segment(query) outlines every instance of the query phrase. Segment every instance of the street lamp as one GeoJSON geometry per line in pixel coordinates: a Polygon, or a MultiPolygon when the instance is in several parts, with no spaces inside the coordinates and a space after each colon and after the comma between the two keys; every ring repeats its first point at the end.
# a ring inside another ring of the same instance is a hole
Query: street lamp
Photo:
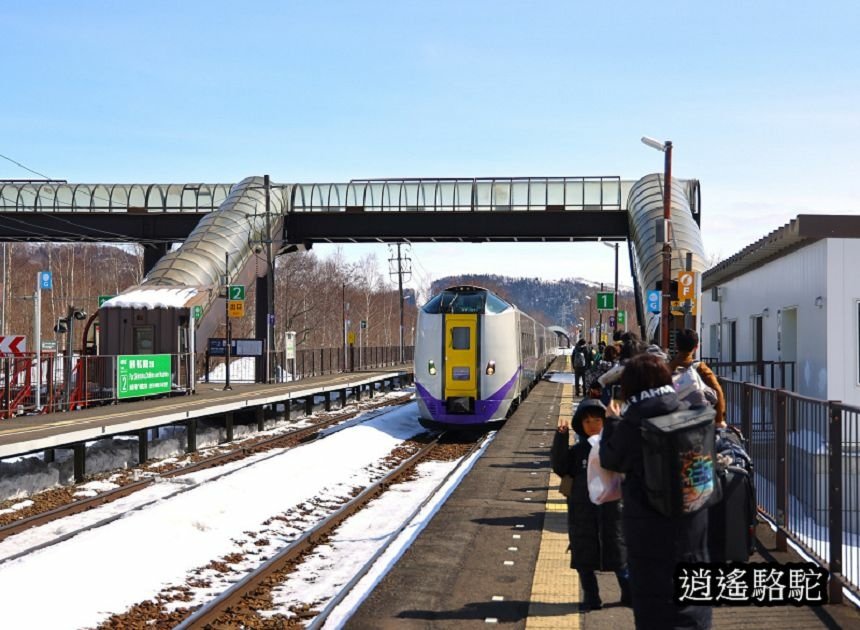
{"type": "Polygon", "coordinates": [[[619,306],[618,302],[619,298],[618,291],[618,265],[619,245],[618,241],[613,244],[604,241],[600,241],[607,247],[614,248],[615,252],[615,269],[614,278],[615,282],[614,291],[614,326],[615,330],[618,330],[618,314],[619,306]]]}
{"type": "Polygon", "coordinates": [[[588,302],[587,301],[588,307],[588,336],[589,338],[587,342],[592,344],[592,310],[591,306],[592,297],[587,295],[586,294],[585,298],[588,302]]]}
{"type": "Polygon", "coordinates": [[[663,217],[664,221],[664,235],[661,289],[662,294],[660,327],[661,331],[661,345],[667,352],[669,347],[669,319],[670,303],[671,247],[669,239],[669,230],[671,219],[671,173],[672,141],[661,142],[643,135],[641,141],[648,146],[663,152],[665,156],[664,173],[664,193],[663,197],[664,207],[663,217]]]}

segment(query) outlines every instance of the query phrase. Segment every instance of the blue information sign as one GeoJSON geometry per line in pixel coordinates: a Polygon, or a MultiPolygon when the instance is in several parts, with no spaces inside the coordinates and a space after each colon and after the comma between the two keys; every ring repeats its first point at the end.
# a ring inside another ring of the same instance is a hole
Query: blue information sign
{"type": "Polygon", "coordinates": [[[658,290],[654,290],[652,291],[648,291],[647,295],[648,311],[651,313],[661,313],[661,292],[658,290]]]}
{"type": "Polygon", "coordinates": [[[40,289],[47,290],[52,290],[52,272],[48,271],[41,271],[39,274],[40,289]]]}

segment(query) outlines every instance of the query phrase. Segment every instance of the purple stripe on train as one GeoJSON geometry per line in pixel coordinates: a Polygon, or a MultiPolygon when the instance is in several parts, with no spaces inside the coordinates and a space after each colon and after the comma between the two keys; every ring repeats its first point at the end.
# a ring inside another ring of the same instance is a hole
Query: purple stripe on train
{"type": "Polygon", "coordinates": [[[447,413],[445,401],[433,397],[426,388],[416,381],[416,389],[431,415],[434,421],[451,424],[478,424],[488,422],[496,412],[509,391],[515,383],[522,369],[521,365],[509,381],[504,384],[499,390],[486,399],[475,400],[475,414],[451,414],[447,413]]]}

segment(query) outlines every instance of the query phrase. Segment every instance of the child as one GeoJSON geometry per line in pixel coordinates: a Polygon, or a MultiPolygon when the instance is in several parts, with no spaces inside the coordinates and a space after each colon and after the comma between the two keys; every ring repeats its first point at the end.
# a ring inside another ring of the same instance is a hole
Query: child
{"type": "Polygon", "coordinates": [[[625,545],[621,528],[621,502],[617,501],[596,505],[590,501],[587,485],[586,465],[591,448],[587,438],[600,433],[606,414],[606,407],[597,399],[585,399],[577,406],[571,424],[578,437],[576,444],[569,446],[569,428],[566,420],[560,420],[552,445],[551,460],[553,471],[560,476],[567,474],[573,477],[572,490],[567,499],[570,548],[572,552],[571,567],[578,571],[585,599],[579,609],[583,611],[596,610],[602,607],[595,570],[610,570],[615,572],[621,589],[621,604],[630,606],[630,597],[625,545]]]}

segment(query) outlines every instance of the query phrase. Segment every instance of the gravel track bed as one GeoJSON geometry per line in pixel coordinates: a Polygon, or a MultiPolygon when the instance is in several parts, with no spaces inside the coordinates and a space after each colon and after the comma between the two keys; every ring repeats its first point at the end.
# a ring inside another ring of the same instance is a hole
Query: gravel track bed
{"type": "MultiPolygon", "coordinates": [[[[213,561],[196,570],[185,584],[168,586],[155,599],[138,603],[124,613],[112,615],[98,629],[134,629],[171,628],[182,622],[195,608],[182,607],[180,603],[194,600],[194,590],[210,588],[214,579],[222,580],[229,576],[238,581],[243,575],[233,567],[237,564],[247,561],[253,547],[267,546],[272,538],[282,540],[282,547],[291,542],[284,530],[293,532],[291,539],[297,538],[301,533],[326,517],[361,492],[365,488],[355,487],[337,503],[310,501],[285,514],[274,516],[263,524],[267,529],[260,532],[244,532],[244,538],[234,539],[241,550],[213,561]]],[[[272,590],[282,584],[314,549],[310,549],[297,560],[272,576],[258,589],[220,619],[215,628],[262,628],[269,629],[302,627],[305,621],[319,614],[314,602],[291,607],[292,618],[279,614],[263,617],[256,611],[273,609],[272,590]]],[[[429,440],[429,436],[418,436],[396,448],[373,469],[374,479],[379,479],[417,451],[429,440]]],[[[434,448],[428,460],[452,461],[462,457],[472,448],[474,441],[441,443],[434,448]]],[[[326,544],[327,536],[318,544],[326,544]]],[[[413,472],[404,481],[414,478],[413,472]]],[[[259,564],[267,558],[259,557],[259,564]]]]}

